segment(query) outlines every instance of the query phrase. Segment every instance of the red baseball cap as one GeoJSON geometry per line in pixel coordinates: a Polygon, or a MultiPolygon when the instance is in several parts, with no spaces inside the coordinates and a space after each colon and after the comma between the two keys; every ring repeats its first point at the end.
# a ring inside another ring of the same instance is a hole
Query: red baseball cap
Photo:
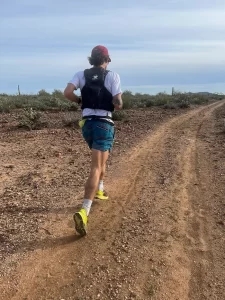
{"type": "Polygon", "coordinates": [[[92,49],[91,56],[93,57],[100,54],[106,56],[108,56],[109,57],[109,62],[111,62],[111,61],[110,57],[109,56],[108,49],[105,47],[101,45],[99,45],[97,46],[92,49]]]}

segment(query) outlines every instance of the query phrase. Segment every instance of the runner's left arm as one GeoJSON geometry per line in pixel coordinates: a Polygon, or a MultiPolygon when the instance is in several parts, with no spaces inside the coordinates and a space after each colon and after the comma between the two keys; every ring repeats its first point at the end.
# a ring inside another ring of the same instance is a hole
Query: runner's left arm
{"type": "Polygon", "coordinates": [[[118,110],[122,109],[123,104],[122,99],[122,95],[120,79],[119,75],[116,73],[113,74],[112,87],[113,104],[116,110],[118,110]]]}
{"type": "Polygon", "coordinates": [[[120,93],[118,94],[113,97],[113,103],[115,110],[119,110],[122,109],[123,104],[122,99],[122,93],[120,93]]]}

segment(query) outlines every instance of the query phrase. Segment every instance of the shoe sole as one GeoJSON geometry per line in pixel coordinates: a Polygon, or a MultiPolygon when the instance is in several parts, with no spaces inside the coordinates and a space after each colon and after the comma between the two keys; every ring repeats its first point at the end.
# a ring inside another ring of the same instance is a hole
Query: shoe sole
{"type": "Polygon", "coordinates": [[[86,228],[84,227],[86,227],[82,219],[82,218],[79,213],[75,213],[73,217],[75,224],[75,228],[76,230],[81,236],[85,236],[87,233],[86,228]]]}
{"type": "Polygon", "coordinates": [[[109,199],[109,197],[103,196],[103,197],[97,195],[95,195],[95,199],[99,199],[99,200],[108,200],[109,199]],[[103,198],[104,197],[104,198],[103,198]]]}

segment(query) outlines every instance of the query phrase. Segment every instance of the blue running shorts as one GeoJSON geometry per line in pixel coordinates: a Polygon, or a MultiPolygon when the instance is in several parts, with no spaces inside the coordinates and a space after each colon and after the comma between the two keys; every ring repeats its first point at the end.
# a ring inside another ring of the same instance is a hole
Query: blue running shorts
{"type": "Polygon", "coordinates": [[[90,120],[86,120],[84,125],[82,128],[82,134],[90,149],[95,149],[104,152],[109,150],[110,151],[113,145],[114,137],[114,124],[109,124],[109,122],[102,121],[94,119],[90,120]]]}

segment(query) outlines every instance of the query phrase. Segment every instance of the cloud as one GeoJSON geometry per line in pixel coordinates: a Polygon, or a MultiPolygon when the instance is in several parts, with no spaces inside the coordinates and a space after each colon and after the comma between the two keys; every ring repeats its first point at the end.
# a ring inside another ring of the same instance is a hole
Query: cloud
{"type": "Polygon", "coordinates": [[[135,8],[132,7],[119,10],[115,17],[112,12],[108,11],[104,13],[92,14],[85,17],[82,15],[75,15],[69,12],[65,15],[57,16],[52,15],[17,17],[3,17],[1,21],[1,38],[5,39],[9,38],[24,39],[30,38],[35,40],[35,38],[42,39],[48,37],[52,39],[57,37],[64,38],[80,38],[84,39],[88,36],[90,37],[101,35],[103,36],[107,34],[113,37],[121,37],[123,36],[137,38],[142,37],[146,38],[150,35],[154,34],[155,29],[159,34],[163,30],[167,32],[174,30],[173,34],[183,31],[187,32],[193,29],[200,29],[204,31],[212,29],[215,31],[225,27],[225,10],[207,10],[190,12],[186,11],[170,11],[135,8]]]}
{"type": "Polygon", "coordinates": [[[196,1],[150,0],[112,2],[99,1],[97,5],[90,0],[77,2],[72,0],[58,1],[49,0],[45,1],[41,0],[37,1],[19,0],[12,6],[13,0],[8,0],[2,7],[0,14],[1,19],[0,44],[0,73],[1,89],[7,88],[19,78],[28,84],[34,80],[43,87],[46,83],[49,87],[54,87],[61,82],[69,80],[75,71],[89,67],[87,58],[92,48],[97,44],[104,44],[109,47],[112,60],[111,68],[119,72],[126,85],[143,85],[147,78],[160,85],[160,81],[164,83],[172,78],[177,83],[187,81],[194,84],[204,78],[208,83],[211,74],[211,82],[216,78],[219,83],[225,76],[225,61],[224,57],[225,45],[224,39],[225,23],[225,6],[224,1],[217,0],[213,1],[207,0],[196,1]]]}

